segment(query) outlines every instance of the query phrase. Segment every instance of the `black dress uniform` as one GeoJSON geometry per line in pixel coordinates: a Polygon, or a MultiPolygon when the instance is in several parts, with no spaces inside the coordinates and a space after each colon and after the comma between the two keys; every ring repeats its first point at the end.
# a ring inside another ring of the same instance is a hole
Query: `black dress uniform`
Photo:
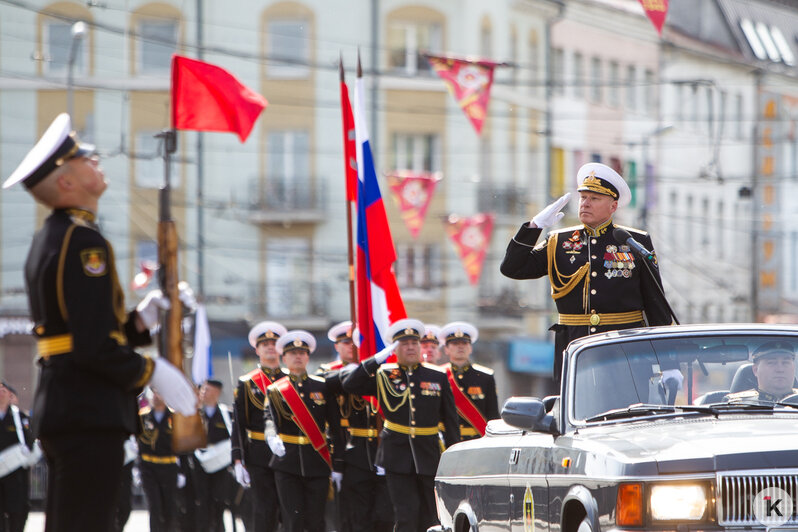
{"type": "MultiPolygon", "coordinates": [[[[225,506],[230,499],[233,479],[229,467],[221,469],[213,473],[206,472],[198,463],[195,470],[196,488],[198,499],[198,513],[197,522],[202,524],[203,529],[209,532],[224,532],[223,515],[225,506]]],[[[218,404],[209,416],[207,407],[201,408],[201,415],[207,428],[207,444],[216,444],[227,440],[231,437],[221,411],[222,408],[228,408],[224,405],[218,404]]]]}
{"type": "Polygon", "coordinates": [[[264,413],[266,409],[266,397],[253,379],[261,373],[267,386],[286,375],[282,368],[259,368],[240,377],[235,393],[234,405],[232,461],[242,460],[250,476],[251,484],[251,499],[253,514],[252,520],[255,532],[269,532],[277,529],[279,504],[273,471],[269,465],[273,453],[266,444],[264,434],[264,413]]]}
{"type": "MultiPolygon", "coordinates": [[[[273,383],[267,390],[269,400],[265,418],[273,423],[285,448],[284,456],[271,455],[270,465],[274,472],[280,503],[284,532],[323,532],[325,528],[323,508],[330,488],[330,478],[331,468],[319,452],[314,448],[309,439],[293,419],[294,413],[273,383]]],[[[292,374],[284,377],[297,392],[313,418],[316,425],[328,441],[328,449],[332,447],[331,458],[337,460],[337,446],[335,441],[339,428],[339,421],[336,400],[324,378],[306,373],[300,376],[292,374]]]]}
{"type": "MultiPolygon", "coordinates": [[[[11,532],[23,532],[29,509],[28,493],[29,489],[28,479],[29,471],[26,464],[19,467],[0,478],[0,530],[11,532]],[[3,526],[7,519],[8,527],[3,526]]],[[[0,412],[0,452],[21,443],[18,429],[22,430],[22,438],[29,451],[33,445],[33,438],[31,434],[28,416],[15,406],[9,406],[5,412],[0,412]],[[11,409],[15,409],[20,423],[18,428],[11,409]]]]}
{"type": "Polygon", "coordinates": [[[171,442],[172,434],[172,415],[169,409],[164,410],[161,415],[156,416],[156,412],[149,407],[140,410],[141,432],[138,436],[140,459],[139,466],[144,492],[147,499],[150,517],[150,532],[170,532],[176,524],[178,459],[173,451],[171,442]]]}
{"type": "Polygon", "coordinates": [[[406,366],[394,363],[380,365],[373,356],[364,361],[351,372],[344,371],[343,387],[351,393],[376,396],[385,419],[381,433],[376,463],[385,469],[387,483],[394,510],[395,532],[424,530],[438,523],[434,498],[434,480],[441,452],[438,424],[443,423],[444,445],[449,446],[459,441],[459,424],[451,389],[445,372],[439,367],[423,363],[406,366]]]}
{"type": "MultiPolygon", "coordinates": [[[[498,402],[494,374],[493,370],[478,364],[469,363],[461,367],[450,363],[452,374],[459,388],[484,417],[486,421],[499,418],[498,402]]],[[[481,435],[462,414],[460,420],[460,433],[461,441],[464,441],[481,437],[481,435]]]]}
{"type": "Polygon", "coordinates": [[[123,292],[117,277],[112,247],[100,233],[91,212],[75,209],[57,209],[45,220],[43,228],[35,235],[25,266],[26,283],[35,334],[38,338],[40,373],[33,409],[32,427],[34,435],[39,438],[48,461],[47,532],[67,530],[104,531],[112,530],[121,478],[124,439],[137,429],[137,394],[153,373],[153,361],[136,353],[132,347],[150,343],[149,332],[136,332],[134,314],[125,315],[123,292]]]}
{"type": "MultiPolygon", "coordinates": [[[[558,323],[551,328],[555,333],[554,378],[559,383],[561,373],[563,352],[570,341],[590,334],[648,325],[667,325],[671,323],[670,314],[652,279],[639,259],[625,243],[617,241],[613,235],[614,224],[611,219],[595,229],[581,225],[550,232],[547,239],[535,245],[542,229],[530,227],[528,223],[523,224],[508,246],[500,270],[505,276],[515,279],[534,279],[548,275],[559,318],[558,323]]],[[[647,249],[653,251],[652,241],[646,232],[631,228],[623,227],[647,249]]],[[[656,282],[661,284],[658,271],[653,269],[656,282]]]]}
{"type": "Polygon", "coordinates": [[[346,515],[341,518],[348,530],[355,532],[390,531],[393,527],[393,514],[384,474],[378,476],[375,464],[379,441],[379,435],[382,423],[374,405],[368,399],[358,395],[347,393],[343,388],[341,377],[342,363],[322,364],[321,369],[330,390],[334,393],[340,416],[340,430],[339,439],[345,447],[334,465],[336,471],[343,472],[341,491],[342,508],[339,510],[346,515]]]}

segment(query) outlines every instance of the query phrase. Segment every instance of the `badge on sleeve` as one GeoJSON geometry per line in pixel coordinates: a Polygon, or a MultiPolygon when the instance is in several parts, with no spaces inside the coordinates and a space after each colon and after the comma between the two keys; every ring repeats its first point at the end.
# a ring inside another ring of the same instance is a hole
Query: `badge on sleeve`
{"type": "Polygon", "coordinates": [[[107,272],[107,266],[106,251],[101,248],[91,248],[80,251],[80,254],[84,272],[87,276],[94,277],[99,277],[105,275],[107,272]]]}

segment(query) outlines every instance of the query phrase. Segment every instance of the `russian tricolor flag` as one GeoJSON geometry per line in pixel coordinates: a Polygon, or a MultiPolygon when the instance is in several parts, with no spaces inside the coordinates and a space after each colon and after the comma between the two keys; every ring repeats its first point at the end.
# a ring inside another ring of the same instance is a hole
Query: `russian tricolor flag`
{"type": "Polygon", "coordinates": [[[354,113],[357,150],[358,183],[357,204],[357,320],[361,335],[360,354],[361,360],[370,357],[385,347],[384,338],[390,324],[407,316],[392,267],[397,259],[376,175],[365,118],[364,85],[362,77],[358,77],[355,83],[354,98],[354,113]]]}

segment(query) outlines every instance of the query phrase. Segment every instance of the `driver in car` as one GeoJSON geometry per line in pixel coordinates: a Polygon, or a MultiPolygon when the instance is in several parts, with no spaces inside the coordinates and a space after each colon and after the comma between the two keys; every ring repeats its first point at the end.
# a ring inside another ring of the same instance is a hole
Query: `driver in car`
{"type": "Polygon", "coordinates": [[[764,344],[755,350],[752,356],[753,365],[752,369],[757,381],[757,388],[729,394],[725,397],[725,401],[756,401],[766,403],[783,401],[787,397],[798,393],[798,389],[793,388],[795,376],[795,350],[792,344],[782,341],[772,341],[764,344]]]}

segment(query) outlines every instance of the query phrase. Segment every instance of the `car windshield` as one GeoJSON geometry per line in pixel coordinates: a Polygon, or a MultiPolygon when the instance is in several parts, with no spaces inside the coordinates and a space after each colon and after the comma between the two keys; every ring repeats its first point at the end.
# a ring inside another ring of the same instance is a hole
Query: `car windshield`
{"type": "Polygon", "coordinates": [[[572,360],[572,415],[574,420],[589,420],[607,412],[630,409],[629,416],[662,412],[688,405],[739,405],[742,409],[750,405],[774,404],[789,396],[792,388],[798,388],[798,383],[795,379],[795,362],[786,364],[787,372],[791,369],[793,382],[783,375],[779,379],[766,381],[772,390],[775,385],[781,393],[767,396],[757,394],[758,381],[768,377],[762,368],[767,359],[760,359],[757,378],[749,360],[751,353],[764,344],[776,340],[784,341],[794,348],[798,343],[798,337],[770,335],[726,335],[720,335],[655,339],[651,340],[621,341],[585,348],[572,360]]]}

